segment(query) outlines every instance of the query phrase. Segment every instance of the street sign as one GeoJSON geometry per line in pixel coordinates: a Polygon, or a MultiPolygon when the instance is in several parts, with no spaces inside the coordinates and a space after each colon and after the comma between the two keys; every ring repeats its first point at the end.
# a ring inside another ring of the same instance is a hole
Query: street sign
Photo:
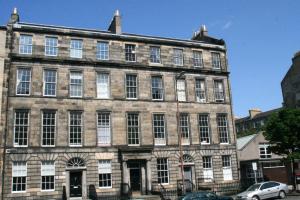
{"type": "Polygon", "coordinates": [[[255,171],[257,170],[257,163],[256,162],[252,162],[252,166],[254,172],[255,171]]]}

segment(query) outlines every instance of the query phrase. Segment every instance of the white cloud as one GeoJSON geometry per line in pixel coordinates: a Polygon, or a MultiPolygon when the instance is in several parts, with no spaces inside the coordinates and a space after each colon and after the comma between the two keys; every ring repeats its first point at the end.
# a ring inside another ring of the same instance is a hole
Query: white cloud
{"type": "Polygon", "coordinates": [[[229,21],[225,23],[222,28],[224,30],[229,29],[232,25],[232,21],[229,21]]]}

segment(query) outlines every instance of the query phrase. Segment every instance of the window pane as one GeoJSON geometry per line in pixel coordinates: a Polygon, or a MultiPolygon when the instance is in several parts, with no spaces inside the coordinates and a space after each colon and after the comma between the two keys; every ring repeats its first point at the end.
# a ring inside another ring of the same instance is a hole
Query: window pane
{"type": "Polygon", "coordinates": [[[215,98],[216,102],[224,102],[225,98],[224,100],[224,94],[223,81],[221,80],[215,80],[214,82],[214,86],[215,98]]]}
{"type": "Polygon", "coordinates": [[[81,145],[82,135],[83,128],[82,123],[82,114],[81,112],[73,111],[71,113],[70,111],[69,122],[69,144],[72,145],[81,145]]]}
{"type": "Polygon", "coordinates": [[[80,72],[71,72],[70,75],[70,97],[82,97],[82,73],[80,72]]]}
{"type": "Polygon", "coordinates": [[[14,146],[27,146],[28,142],[29,121],[29,111],[23,110],[17,110],[16,112],[15,110],[15,114],[14,133],[14,146]]]}
{"type": "Polygon", "coordinates": [[[127,115],[127,125],[128,143],[130,145],[138,145],[139,143],[139,118],[138,114],[133,114],[131,113],[127,115]]]}
{"type": "Polygon", "coordinates": [[[188,114],[180,114],[180,132],[182,140],[182,144],[190,144],[189,137],[189,119],[188,114]]]}
{"type": "Polygon", "coordinates": [[[112,186],[111,173],[112,173],[111,160],[99,160],[98,165],[99,181],[99,187],[110,187],[112,186]]]}
{"type": "Polygon", "coordinates": [[[71,40],[70,45],[70,57],[73,58],[82,58],[82,40],[71,40]]]}
{"type": "Polygon", "coordinates": [[[196,79],[196,88],[195,86],[196,100],[198,102],[206,102],[206,98],[205,85],[205,80],[200,79],[196,79]]]}
{"type": "Polygon", "coordinates": [[[210,142],[210,137],[209,122],[209,118],[207,114],[200,114],[198,118],[199,122],[197,123],[199,123],[199,127],[200,141],[203,144],[209,144],[210,142]]]}
{"type": "Polygon", "coordinates": [[[136,46],[131,44],[125,44],[125,59],[126,61],[130,61],[135,62],[136,60],[136,54],[135,50],[136,46]]]}
{"type": "Polygon", "coordinates": [[[137,98],[137,76],[135,75],[126,75],[126,97],[129,98],[133,98],[133,99],[137,98]]]}
{"type": "Polygon", "coordinates": [[[97,97],[100,98],[109,98],[109,74],[105,73],[98,73],[97,76],[97,97]]]}
{"type": "Polygon", "coordinates": [[[150,62],[153,63],[160,63],[160,48],[158,47],[150,47],[150,62]]]}
{"type": "Polygon", "coordinates": [[[152,77],[152,99],[155,100],[162,100],[163,98],[163,90],[162,77],[152,77]]]}
{"type": "Polygon", "coordinates": [[[193,61],[194,67],[203,67],[203,63],[202,52],[198,51],[193,51],[193,61]]]}
{"type": "Polygon", "coordinates": [[[56,125],[56,112],[54,111],[44,111],[42,115],[42,145],[47,146],[54,146],[55,139],[56,125]]]}
{"type": "Polygon", "coordinates": [[[19,42],[19,53],[22,54],[32,54],[32,36],[28,35],[20,35],[19,42]]]}
{"type": "Polygon", "coordinates": [[[221,69],[221,67],[220,54],[218,53],[214,53],[210,54],[212,55],[212,65],[213,69],[221,69]]]}
{"type": "Polygon", "coordinates": [[[229,143],[228,132],[227,116],[223,114],[219,114],[218,116],[217,114],[217,123],[220,140],[220,143],[229,143]]]}
{"type": "Polygon", "coordinates": [[[155,141],[156,146],[157,145],[164,145],[166,144],[165,137],[165,123],[164,114],[154,114],[153,117],[153,129],[155,141]]]}
{"type": "Polygon", "coordinates": [[[46,37],[45,40],[45,55],[50,56],[57,56],[58,48],[58,39],[55,37],[46,37]]]}
{"type": "Polygon", "coordinates": [[[102,60],[108,60],[109,58],[109,43],[107,42],[98,42],[97,45],[96,55],[97,59],[102,60]]]}
{"type": "Polygon", "coordinates": [[[31,76],[31,71],[30,69],[26,69],[22,68],[24,69],[19,69],[17,70],[16,93],[19,95],[28,95],[30,94],[31,76]]]}
{"type": "Polygon", "coordinates": [[[56,94],[56,71],[54,70],[44,70],[44,95],[47,96],[55,96],[56,94]]]}
{"type": "Polygon", "coordinates": [[[99,146],[104,145],[110,145],[111,143],[111,132],[110,113],[98,113],[97,133],[98,143],[99,146]]]}
{"type": "Polygon", "coordinates": [[[158,178],[158,182],[164,184],[170,183],[169,182],[169,174],[168,163],[168,159],[166,158],[158,158],[157,161],[157,166],[158,178]]]}
{"type": "Polygon", "coordinates": [[[183,80],[179,79],[181,80],[177,80],[177,95],[178,101],[186,101],[186,93],[185,80],[181,79],[183,80]]]}
{"type": "Polygon", "coordinates": [[[183,64],[183,50],[181,49],[174,49],[173,52],[173,60],[175,65],[179,65],[182,66],[183,64]]]}
{"type": "Polygon", "coordinates": [[[12,190],[13,192],[26,191],[26,186],[27,170],[27,166],[25,161],[14,161],[12,164],[12,179],[13,177],[12,186],[12,190]]]}

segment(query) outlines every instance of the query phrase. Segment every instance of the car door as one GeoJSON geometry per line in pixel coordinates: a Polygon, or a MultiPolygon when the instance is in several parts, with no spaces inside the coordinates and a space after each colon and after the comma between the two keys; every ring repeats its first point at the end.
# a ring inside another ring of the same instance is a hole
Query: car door
{"type": "Polygon", "coordinates": [[[275,182],[270,182],[271,185],[270,190],[271,190],[270,197],[277,197],[280,190],[279,185],[280,187],[280,184],[275,182]]]}
{"type": "Polygon", "coordinates": [[[267,199],[272,197],[271,186],[273,185],[269,182],[267,182],[263,184],[262,185],[260,188],[260,190],[259,195],[258,193],[260,199],[267,199]]]}

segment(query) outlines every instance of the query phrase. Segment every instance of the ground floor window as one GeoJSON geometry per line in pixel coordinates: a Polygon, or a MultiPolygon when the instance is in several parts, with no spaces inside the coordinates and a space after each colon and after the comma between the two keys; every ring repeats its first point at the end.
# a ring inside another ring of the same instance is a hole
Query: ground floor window
{"type": "Polygon", "coordinates": [[[227,155],[223,155],[225,156],[222,156],[222,160],[223,176],[224,180],[231,180],[233,179],[232,176],[231,159],[231,156],[227,155]]]}
{"type": "Polygon", "coordinates": [[[203,177],[205,182],[211,182],[213,179],[213,173],[212,158],[211,156],[203,156],[203,177]]]}
{"type": "Polygon", "coordinates": [[[112,179],[111,174],[112,176],[112,171],[111,160],[99,160],[98,166],[99,180],[99,187],[102,188],[111,188],[112,186],[112,179]]]}
{"type": "Polygon", "coordinates": [[[22,161],[14,161],[12,165],[12,192],[25,192],[26,190],[26,185],[27,171],[27,167],[26,162],[22,161]]]}
{"type": "Polygon", "coordinates": [[[54,161],[43,161],[41,164],[41,190],[44,191],[54,190],[55,180],[54,182],[55,172],[55,168],[54,161]]]}
{"type": "Polygon", "coordinates": [[[157,161],[157,166],[158,178],[158,182],[164,184],[168,184],[169,182],[169,176],[168,163],[168,159],[166,158],[158,158],[157,161]]]}

